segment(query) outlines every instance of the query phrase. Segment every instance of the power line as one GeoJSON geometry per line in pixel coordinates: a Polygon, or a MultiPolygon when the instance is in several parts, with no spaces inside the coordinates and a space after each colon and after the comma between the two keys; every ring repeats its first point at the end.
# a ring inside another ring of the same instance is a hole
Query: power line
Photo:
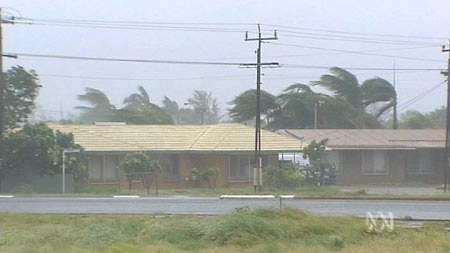
{"type": "MultiPolygon", "coordinates": [[[[253,23],[225,23],[185,22],[154,22],[132,21],[116,21],[94,20],[57,19],[29,18],[19,17],[15,19],[17,24],[55,26],[94,28],[119,29],[155,30],[189,31],[212,32],[241,32],[245,29],[236,29],[235,26],[245,26],[256,25],[253,23]],[[225,26],[234,27],[229,28],[225,26]]],[[[277,25],[268,25],[283,28],[277,31],[283,32],[285,37],[294,37],[327,40],[338,40],[368,43],[383,44],[423,44],[436,46],[437,44],[428,42],[418,41],[412,41],[412,39],[431,40],[441,40],[444,38],[394,35],[382,34],[358,33],[339,31],[315,29],[294,27],[277,25]],[[380,39],[379,37],[400,38],[409,40],[380,39]],[[373,38],[366,38],[370,36],[373,38]]]]}
{"type": "Polygon", "coordinates": [[[167,60],[153,60],[139,59],[113,58],[99,57],[77,56],[57,55],[43,54],[39,54],[17,53],[6,53],[3,55],[13,55],[21,57],[26,57],[45,58],[56,59],[79,60],[99,61],[120,62],[148,63],[169,64],[176,64],[199,65],[215,65],[240,66],[248,63],[224,62],[218,62],[196,61],[189,61],[167,60]]]}
{"type": "MultiPolygon", "coordinates": [[[[335,52],[333,53],[320,53],[302,54],[298,54],[280,55],[268,56],[268,58],[271,57],[281,58],[294,57],[311,56],[330,55],[344,54],[348,52],[335,52]]],[[[435,48],[435,46],[419,46],[415,47],[397,48],[395,48],[377,49],[361,51],[359,52],[378,52],[389,51],[408,50],[420,49],[429,48],[435,48]]]]}
{"type": "Polygon", "coordinates": [[[330,51],[346,53],[358,54],[376,56],[404,59],[412,60],[425,61],[440,62],[444,62],[444,61],[432,59],[428,59],[412,57],[401,56],[389,55],[382,54],[370,53],[359,51],[346,50],[338,49],[323,48],[319,47],[308,46],[293,44],[277,43],[271,42],[271,44],[283,46],[295,47],[311,49],[319,50],[324,51],[330,51]]]}
{"type": "MultiPolygon", "coordinates": [[[[255,25],[251,23],[186,23],[164,22],[147,22],[125,21],[111,21],[89,20],[59,19],[49,19],[27,18],[20,17],[15,19],[15,22],[21,24],[33,24],[67,26],[80,26],[88,28],[107,28],[128,29],[151,30],[166,30],[189,31],[212,32],[241,32],[244,30],[234,28],[237,26],[255,25]]],[[[326,36],[324,37],[314,37],[314,39],[320,39],[327,40],[334,38],[357,42],[385,43],[392,44],[416,44],[435,45],[435,44],[411,41],[399,40],[392,40],[357,37],[352,35],[364,36],[387,37],[392,37],[436,40],[442,38],[411,36],[398,36],[378,34],[369,34],[317,29],[312,29],[284,26],[276,26],[283,28],[294,29],[294,31],[286,30],[280,30],[286,33],[286,37],[299,37],[294,35],[289,35],[289,33],[294,34],[303,34],[317,36],[326,36]],[[316,32],[325,32],[329,34],[321,34],[316,32]],[[301,31],[313,31],[316,33],[306,32],[301,31]]],[[[443,62],[438,60],[380,54],[370,53],[367,51],[355,51],[336,49],[332,49],[298,45],[293,44],[271,43],[277,45],[290,46],[342,53],[350,53],[395,58],[426,61],[443,62]]],[[[368,50],[371,51],[389,51],[387,50],[368,50]]],[[[307,36],[299,36],[304,39],[307,36]]]]}
{"type": "MultiPolygon", "coordinates": [[[[15,19],[17,24],[36,25],[59,26],[95,28],[122,29],[155,30],[201,31],[212,32],[242,32],[244,29],[227,28],[226,26],[234,27],[239,26],[246,26],[255,25],[255,23],[232,23],[218,22],[214,23],[198,22],[155,22],[133,21],[118,21],[96,20],[57,19],[32,18],[20,17],[15,19]]],[[[417,44],[438,45],[433,43],[417,41],[411,41],[411,39],[432,40],[441,40],[445,38],[394,35],[384,34],[359,33],[317,29],[305,28],[277,25],[267,25],[271,26],[285,29],[278,29],[279,32],[283,32],[285,37],[295,37],[316,39],[337,40],[374,43],[391,44],[417,44]],[[410,39],[409,41],[403,40],[381,39],[377,37],[404,38],[410,39]],[[294,36],[298,34],[302,36],[294,36]],[[366,38],[370,36],[373,38],[366,38]]]]}
{"type": "Polygon", "coordinates": [[[350,36],[334,35],[320,34],[314,33],[294,32],[283,30],[279,30],[280,33],[288,33],[283,35],[287,37],[307,39],[324,40],[334,40],[339,41],[358,42],[363,43],[380,44],[384,44],[407,45],[422,45],[437,46],[437,43],[421,42],[401,40],[396,40],[378,39],[358,37],[350,36]]]}
{"type": "Polygon", "coordinates": [[[353,32],[343,31],[324,29],[318,29],[308,28],[289,26],[280,25],[268,24],[263,24],[266,26],[277,28],[284,28],[296,30],[301,30],[319,32],[333,33],[340,34],[356,35],[367,36],[383,37],[400,38],[416,39],[429,40],[447,40],[447,38],[439,37],[428,37],[424,36],[406,35],[381,34],[379,33],[363,33],[353,32]]]}
{"type": "Polygon", "coordinates": [[[21,17],[18,19],[30,22],[36,21],[54,23],[71,23],[94,24],[111,24],[134,25],[177,25],[200,26],[242,26],[246,25],[251,26],[256,25],[256,23],[250,23],[228,22],[160,22],[138,21],[131,21],[103,20],[81,19],[54,19],[32,18],[21,17]]]}
{"type": "Polygon", "coordinates": [[[169,81],[192,80],[196,80],[215,79],[213,80],[221,79],[225,79],[237,80],[232,78],[235,77],[248,77],[251,75],[240,75],[218,76],[195,77],[175,78],[135,78],[113,77],[99,77],[91,76],[73,75],[51,74],[47,74],[43,73],[45,74],[40,74],[40,76],[45,76],[61,78],[81,79],[94,80],[106,80],[111,81],[109,80],[124,81],[169,81]]]}
{"type": "MultiPolygon", "coordinates": [[[[402,111],[409,107],[413,104],[419,101],[436,90],[437,89],[441,87],[446,81],[444,81],[440,83],[423,92],[416,96],[404,102],[400,103],[397,107],[399,111],[402,111]]],[[[393,109],[391,109],[386,112],[389,112],[393,109]]]]}
{"type": "MultiPolygon", "coordinates": [[[[328,69],[331,67],[327,66],[307,65],[287,64],[281,64],[281,67],[286,68],[293,68],[314,69],[328,69]]],[[[392,68],[388,68],[368,67],[342,67],[343,69],[352,70],[359,70],[378,71],[392,71],[392,68]]],[[[401,71],[440,71],[443,69],[441,68],[396,68],[396,70],[401,71]]]]}
{"type": "MultiPolygon", "coordinates": [[[[48,58],[53,59],[80,60],[99,61],[122,62],[144,63],[167,64],[177,64],[200,65],[215,65],[238,66],[245,66],[256,65],[253,63],[224,62],[193,61],[167,60],[154,60],[142,59],[120,58],[91,57],[87,56],[73,56],[61,55],[39,54],[15,53],[5,53],[2,55],[12,55],[20,57],[48,58]]],[[[280,66],[287,68],[294,68],[317,69],[329,69],[329,66],[302,65],[290,64],[283,64],[280,66]]],[[[395,70],[404,71],[440,71],[443,69],[437,68],[400,68],[395,70]]],[[[352,70],[373,70],[377,71],[384,70],[393,70],[390,68],[374,68],[366,67],[368,68],[358,67],[344,67],[345,69],[352,70]]],[[[272,62],[267,64],[273,64],[272,62]]]]}
{"type": "Polygon", "coordinates": [[[240,26],[254,25],[255,24],[243,23],[188,23],[154,22],[119,21],[82,20],[58,19],[19,18],[17,20],[17,24],[50,26],[71,27],[97,28],[114,29],[146,30],[162,30],[185,31],[221,32],[243,32],[244,29],[229,28],[225,26],[233,27],[240,26]]]}

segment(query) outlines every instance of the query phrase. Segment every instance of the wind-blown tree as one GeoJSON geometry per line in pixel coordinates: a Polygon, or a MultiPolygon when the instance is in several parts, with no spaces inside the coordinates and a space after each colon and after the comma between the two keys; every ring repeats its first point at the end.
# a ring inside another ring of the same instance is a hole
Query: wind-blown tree
{"type": "MultiPolygon", "coordinates": [[[[33,125],[27,124],[19,130],[11,133],[5,138],[1,152],[4,159],[4,167],[0,169],[0,183],[6,176],[20,177],[27,174],[45,174],[49,175],[61,173],[62,169],[62,153],[64,149],[70,148],[83,149],[74,143],[73,135],[64,133],[57,131],[55,132],[45,124],[41,123],[33,125]]],[[[68,174],[73,174],[76,183],[81,183],[87,178],[81,159],[74,158],[66,160],[66,170],[68,174]]]]}
{"type": "Polygon", "coordinates": [[[396,101],[396,93],[394,87],[387,81],[381,78],[376,77],[365,81],[360,85],[356,77],[356,76],[344,69],[336,67],[330,68],[331,74],[322,75],[319,81],[313,82],[313,85],[318,85],[327,89],[332,92],[333,98],[339,101],[339,104],[343,107],[348,107],[345,110],[346,114],[351,117],[347,118],[354,128],[377,128],[381,125],[376,121],[382,114],[395,105],[396,101]]]}
{"type": "Polygon", "coordinates": [[[323,186],[324,182],[324,177],[327,171],[332,170],[332,165],[326,160],[325,153],[327,143],[329,139],[324,139],[318,142],[314,140],[308,146],[304,147],[302,151],[304,159],[308,159],[309,163],[306,167],[306,180],[313,184],[317,186],[323,186]]]}
{"type": "Polygon", "coordinates": [[[418,111],[412,110],[411,110],[402,114],[400,118],[399,124],[399,128],[404,129],[425,129],[436,128],[435,124],[423,114],[418,111]]]}
{"type": "MultiPolygon", "coordinates": [[[[131,153],[128,153],[122,161],[120,162],[119,167],[126,173],[129,184],[129,193],[131,193],[132,182],[136,179],[140,179],[143,185],[147,190],[148,195],[149,194],[149,190],[153,183],[153,182],[157,182],[157,175],[161,173],[161,167],[159,161],[155,160],[150,160],[149,156],[143,152],[135,152],[131,153]]],[[[158,189],[156,184],[156,193],[158,189]]]]}
{"type": "Polygon", "coordinates": [[[129,123],[140,124],[173,124],[172,118],[165,111],[155,104],[151,103],[150,99],[147,92],[142,86],[138,86],[139,93],[132,93],[129,97],[125,98],[124,103],[125,107],[120,109],[116,111],[115,119],[120,121],[124,121],[129,123]]]}
{"type": "MultiPolygon", "coordinates": [[[[256,118],[256,103],[257,93],[256,89],[251,89],[242,93],[234,98],[230,103],[233,107],[229,109],[229,114],[233,122],[242,122],[250,120],[256,118]]],[[[273,95],[261,89],[260,96],[260,105],[261,119],[266,118],[267,123],[270,124],[272,118],[275,113],[275,111],[279,108],[276,102],[277,98],[273,95]]]]}
{"type": "Polygon", "coordinates": [[[162,105],[161,109],[172,118],[172,120],[175,124],[179,124],[180,122],[180,108],[177,102],[173,100],[172,100],[166,96],[164,96],[164,100],[162,101],[162,105]]]}
{"type": "Polygon", "coordinates": [[[3,106],[4,104],[3,126],[5,130],[12,129],[19,126],[21,124],[26,123],[35,106],[35,100],[38,94],[39,88],[40,88],[38,74],[33,70],[28,71],[20,66],[15,66],[8,70],[4,75],[4,82],[5,86],[3,106]]]}
{"type": "Polygon", "coordinates": [[[101,91],[97,89],[87,87],[85,88],[86,92],[85,94],[77,96],[80,101],[87,103],[91,105],[91,107],[87,106],[78,106],[74,108],[81,110],[81,114],[78,120],[83,123],[89,123],[110,121],[114,120],[116,110],[115,106],[111,104],[109,98],[101,91]]]}
{"type": "MultiPolygon", "coordinates": [[[[170,115],[175,124],[199,124],[200,121],[198,120],[199,116],[197,111],[188,107],[183,107],[180,108],[177,102],[165,96],[164,100],[162,102],[163,106],[161,107],[166,113],[170,115]]],[[[186,106],[190,104],[189,103],[185,103],[186,106]]]]}
{"type": "Polygon", "coordinates": [[[272,128],[312,128],[314,125],[314,112],[316,104],[327,99],[324,95],[313,92],[311,88],[307,84],[296,83],[285,89],[283,93],[278,96],[277,104],[279,104],[280,110],[275,111],[274,120],[271,125],[272,128]]]}
{"type": "Polygon", "coordinates": [[[434,126],[441,129],[446,128],[447,110],[447,109],[445,106],[441,106],[443,107],[438,108],[431,112],[425,114],[426,118],[433,123],[434,126]]]}
{"type": "Polygon", "coordinates": [[[55,146],[55,137],[52,130],[42,123],[37,125],[26,125],[20,130],[9,134],[5,139],[3,144],[2,155],[4,159],[4,167],[1,172],[2,178],[11,175],[17,176],[26,174],[32,172],[36,174],[52,174],[58,169],[54,163],[57,158],[57,152],[55,146]]]}
{"type": "Polygon", "coordinates": [[[209,92],[199,90],[195,90],[192,97],[188,99],[187,104],[193,108],[196,113],[195,117],[200,124],[211,124],[219,122],[219,109],[217,101],[217,98],[213,97],[211,92],[207,93],[209,92]]]}

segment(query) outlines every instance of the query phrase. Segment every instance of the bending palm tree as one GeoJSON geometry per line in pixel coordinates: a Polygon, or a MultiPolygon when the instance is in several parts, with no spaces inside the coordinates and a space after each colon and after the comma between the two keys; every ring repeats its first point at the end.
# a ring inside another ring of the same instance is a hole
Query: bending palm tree
{"type": "Polygon", "coordinates": [[[272,128],[312,128],[314,121],[314,106],[318,101],[322,101],[326,99],[325,95],[314,93],[310,87],[305,84],[297,83],[290,86],[284,90],[284,93],[280,94],[277,99],[280,109],[275,111],[274,120],[272,123],[272,128]]]}
{"type": "Polygon", "coordinates": [[[113,120],[116,110],[115,106],[111,104],[108,98],[104,93],[99,90],[92,88],[85,88],[86,94],[82,95],[78,95],[78,100],[85,102],[93,106],[92,107],[84,106],[78,106],[74,108],[81,110],[81,114],[79,118],[80,122],[85,123],[92,123],[96,122],[109,121],[113,120]]]}
{"type": "MultiPolygon", "coordinates": [[[[256,115],[256,89],[251,89],[246,91],[235,97],[233,101],[228,103],[233,106],[229,111],[230,116],[234,122],[243,122],[248,120],[255,119],[256,115]]],[[[268,124],[270,123],[270,119],[274,114],[278,107],[276,103],[276,97],[268,92],[261,90],[261,113],[266,119],[268,124]]]]}
{"type": "Polygon", "coordinates": [[[139,93],[135,93],[131,95],[124,100],[125,107],[119,110],[118,117],[130,123],[139,124],[172,124],[173,122],[171,117],[166,113],[158,106],[150,102],[150,99],[147,92],[142,86],[138,86],[139,93]]]}
{"type": "Polygon", "coordinates": [[[319,85],[329,90],[333,93],[334,97],[341,105],[346,104],[347,120],[356,128],[370,128],[379,127],[377,120],[381,115],[396,104],[396,93],[394,87],[387,81],[378,77],[366,80],[361,84],[359,84],[357,78],[352,74],[344,69],[336,67],[330,68],[331,75],[322,75],[319,81],[313,82],[314,85],[319,85]],[[371,112],[369,114],[369,106],[371,112]]]}

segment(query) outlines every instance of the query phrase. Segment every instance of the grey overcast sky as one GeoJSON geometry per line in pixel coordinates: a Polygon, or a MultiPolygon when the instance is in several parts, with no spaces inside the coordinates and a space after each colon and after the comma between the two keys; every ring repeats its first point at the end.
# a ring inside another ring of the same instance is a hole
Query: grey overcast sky
{"type": "Polygon", "coordinates": [[[238,67],[233,65],[195,65],[164,63],[99,61],[76,59],[41,58],[35,55],[130,59],[141,60],[214,62],[250,63],[255,62],[256,41],[245,41],[245,31],[249,31],[249,38],[257,37],[257,24],[261,24],[263,37],[273,37],[273,30],[278,30],[278,40],[263,44],[262,50],[263,62],[279,62],[283,67],[263,69],[262,87],[276,96],[293,83],[309,83],[316,80],[334,66],[345,68],[356,75],[360,82],[376,76],[393,82],[393,67],[397,68],[395,83],[398,95],[400,113],[413,109],[428,112],[444,105],[446,100],[444,78],[440,73],[441,68],[446,70],[448,55],[441,52],[442,45],[448,45],[450,37],[450,16],[448,0],[286,0],[268,1],[246,0],[133,0],[0,0],[4,19],[15,17],[16,24],[3,24],[4,52],[19,54],[18,59],[4,58],[4,70],[16,65],[37,71],[42,87],[38,99],[41,110],[48,118],[59,119],[61,114],[78,113],[73,107],[83,105],[76,96],[85,93],[86,86],[104,91],[114,105],[120,107],[124,98],[137,91],[137,86],[142,85],[150,95],[151,100],[160,106],[165,95],[182,105],[196,90],[210,91],[217,97],[223,114],[234,97],[247,90],[255,87],[256,69],[238,67]]]}

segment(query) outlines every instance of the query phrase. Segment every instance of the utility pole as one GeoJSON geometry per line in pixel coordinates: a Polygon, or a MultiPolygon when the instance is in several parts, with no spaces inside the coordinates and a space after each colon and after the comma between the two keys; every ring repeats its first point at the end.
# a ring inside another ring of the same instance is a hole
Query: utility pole
{"type": "Polygon", "coordinates": [[[393,67],[393,85],[395,93],[395,99],[393,107],[393,128],[394,130],[398,129],[397,109],[397,101],[396,84],[396,71],[395,60],[394,58],[393,67]]]}
{"type": "MultiPolygon", "coordinates": [[[[3,23],[2,10],[0,7],[0,151],[3,149],[4,126],[4,121],[5,117],[4,116],[4,97],[5,83],[3,69],[3,36],[2,25],[3,23]]],[[[3,168],[3,156],[0,152],[0,170],[4,169],[3,168]]]]}
{"type": "MultiPolygon", "coordinates": [[[[449,172],[450,162],[450,135],[449,137],[450,131],[450,117],[449,119],[450,113],[450,81],[449,77],[450,69],[450,53],[449,54],[448,63],[447,67],[447,71],[443,71],[442,74],[447,77],[447,98],[446,119],[446,128],[445,145],[447,157],[447,166],[445,167],[444,174],[444,192],[447,192],[449,172]]],[[[442,52],[450,52],[450,41],[449,39],[449,48],[446,49],[446,47],[442,45],[442,52]]]]}
{"type": "MultiPolygon", "coordinates": [[[[5,92],[5,82],[3,74],[3,32],[2,27],[3,21],[2,10],[0,7],[0,147],[1,147],[3,139],[3,131],[5,128],[4,114],[5,109],[3,100],[5,92]]],[[[0,156],[0,166],[2,166],[2,161],[0,156]]]]}
{"type": "Polygon", "coordinates": [[[262,38],[260,26],[258,23],[258,38],[248,38],[248,32],[246,32],[246,36],[245,41],[258,41],[257,56],[257,60],[256,64],[244,64],[241,66],[252,67],[256,66],[257,72],[257,77],[256,82],[257,86],[256,93],[256,102],[255,135],[255,144],[254,167],[254,190],[262,191],[262,168],[261,145],[261,109],[260,111],[261,104],[260,100],[261,80],[261,66],[279,66],[279,63],[271,62],[273,63],[261,63],[261,47],[262,41],[269,40],[278,40],[277,34],[275,29],[273,37],[268,37],[262,38]]]}

